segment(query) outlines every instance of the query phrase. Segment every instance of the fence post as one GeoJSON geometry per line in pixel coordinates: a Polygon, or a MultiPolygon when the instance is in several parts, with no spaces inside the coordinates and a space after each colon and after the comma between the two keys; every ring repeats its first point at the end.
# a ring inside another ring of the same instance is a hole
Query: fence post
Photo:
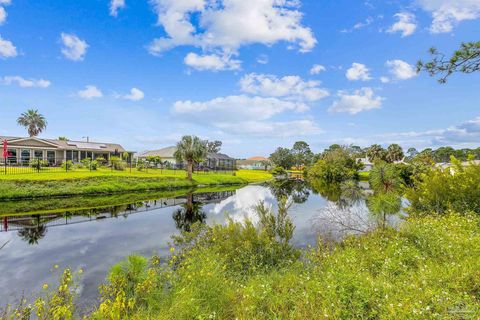
{"type": "Polygon", "coordinates": [[[40,158],[37,158],[37,173],[41,172],[40,171],[40,158]]]}

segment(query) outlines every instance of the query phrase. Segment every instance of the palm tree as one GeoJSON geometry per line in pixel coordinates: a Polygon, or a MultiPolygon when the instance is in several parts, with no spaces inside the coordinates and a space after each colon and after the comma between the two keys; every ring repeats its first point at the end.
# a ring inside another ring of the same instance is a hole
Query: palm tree
{"type": "Polygon", "coordinates": [[[382,193],[397,192],[403,187],[403,183],[399,172],[395,165],[383,162],[378,162],[372,169],[370,172],[370,176],[369,180],[371,188],[376,192],[382,193]]]}
{"type": "Polygon", "coordinates": [[[401,197],[397,193],[391,192],[386,193],[377,193],[372,195],[368,197],[367,202],[367,206],[369,210],[375,217],[379,218],[382,227],[385,228],[387,223],[387,217],[393,215],[398,214],[401,210],[402,205],[401,202],[401,197]]]}
{"type": "Polygon", "coordinates": [[[388,162],[393,163],[401,160],[404,158],[404,154],[403,150],[400,145],[396,144],[391,144],[387,149],[386,158],[388,162]]]}
{"type": "Polygon", "coordinates": [[[47,123],[46,119],[43,115],[38,113],[38,110],[30,109],[25,112],[21,114],[21,115],[17,120],[17,124],[27,128],[29,136],[32,137],[39,135],[42,131],[46,129],[47,123]]]}
{"type": "Polygon", "coordinates": [[[203,162],[207,155],[207,148],[204,142],[199,138],[195,136],[183,136],[181,141],[177,143],[177,149],[174,155],[177,161],[182,162],[182,161],[187,163],[187,176],[189,180],[192,180],[193,164],[203,162]]]}
{"type": "Polygon", "coordinates": [[[367,154],[368,159],[372,162],[375,162],[381,160],[386,160],[386,151],[380,146],[381,145],[375,144],[368,149],[367,154]]]}

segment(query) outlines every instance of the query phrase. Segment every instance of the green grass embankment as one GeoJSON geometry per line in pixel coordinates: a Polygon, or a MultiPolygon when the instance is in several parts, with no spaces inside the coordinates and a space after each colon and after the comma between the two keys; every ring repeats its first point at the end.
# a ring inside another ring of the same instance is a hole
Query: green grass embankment
{"type": "Polygon", "coordinates": [[[271,179],[271,174],[264,172],[256,172],[238,171],[236,175],[228,174],[195,174],[192,182],[185,178],[185,173],[177,171],[174,175],[168,172],[161,172],[157,170],[149,173],[139,172],[130,173],[126,172],[105,171],[93,172],[60,172],[7,175],[0,177],[0,200],[7,200],[49,197],[63,197],[83,195],[105,195],[118,193],[156,191],[193,188],[199,186],[217,186],[240,185],[249,183],[266,181],[271,179]]]}

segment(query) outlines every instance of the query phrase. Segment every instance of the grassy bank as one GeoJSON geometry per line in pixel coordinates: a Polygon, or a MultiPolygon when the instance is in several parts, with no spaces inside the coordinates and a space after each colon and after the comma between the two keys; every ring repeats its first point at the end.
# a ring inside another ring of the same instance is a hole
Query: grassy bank
{"type": "Polygon", "coordinates": [[[191,188],[199,186],[238,185],[249,183],[266,181],[271,179],[271,174],[264,172],[237,171],[236,175],[215,173],[203,174],[194,174],[194,181],[187,181],[184,172],[175,172],[155,170],[151,170],[147,173],[135,171],[131,173],[122,171],[118,172],[106,170],[94,172],[83,171],[75,172],[60,172],[5,175],[0,177],[0,200],[66,196],[89,195],[102,195],[123,192],[138,192],[168,190],[191,188]]]}
{"type": "MultiPolygon", "coordinates": [[[[107,285],[102,288],[102,304],[86,319],[396,319],[478,319],[480,315],[480,219],[476,216],[449,215],[412,218],[403,224],[399,230],[378,230],[362,237],[351,237],[340,244],[327,247],[322,245],[307,251],[296,250],[282,240],[280,234],[264,225],[259,228],[232,222],[228,225],[198,228],[191,234],[178,238],[170,258],[166,262],[154,256],[151,260],[135,255],[112,268],[107,285]]],[[[41,306],[40,314],[46,319],[55,312],[67,318],[76,310],[71,298],[75,294],[68,269],[59,289],[37,301],[32,309],[17,309],[18,314],[38,312],[37,306],[41,306]]]]}
{"type": "Polygon", "coordinates": [[[110,195],[82,196],[63,197],[51,198],[43,198],[14,201],[4,201],[0,203],[0,217],[10,216],[59,213],[72,212],[102,208],[106,208],[125,205],[144,201],[176,198],[191,193],[220,192],[236,190],[242,185],[232,185],[230,186],[209,187],[192,189],[193,188],[156,191],[125,193],[118,193],[110,195]]]}

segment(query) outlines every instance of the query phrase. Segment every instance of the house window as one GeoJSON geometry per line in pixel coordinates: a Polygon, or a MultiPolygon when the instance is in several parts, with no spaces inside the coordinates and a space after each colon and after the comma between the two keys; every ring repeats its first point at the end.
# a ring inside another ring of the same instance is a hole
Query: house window
{"type": "Polygon", "coordinates": [[[73,161],[73,151],[71,150],[67,150],[66,153],[66,160],[69,161],[73,161]]]}
{"type": "Polygon", "coordinates": [[[37,159],[43,159],[43,151],[41,150],[35,150],[34,153],[34,158],[37,159]]]}
{"type": "Polygon", "coordinates": [[[30,161],[30,150],[24,149],[21,152],[21,163],[25,165],[28,165],[30,161]]]}
{"type": "Polygon", "coordinates": [[[52,165],[53,164],[55,164],[55,151],[47,151],[47,159],[48,163],[52,165]]]}
{"type": "Polygon", "coordinates": [[[73,162],[79,162],[79,151],[73,151],[73,154],[72,159],[73,157],[73,162]]]}
{"type": "Polygon", "coordinates": [[[15,149],[8,149],[8,155],[7,162],[10,164],[17,164],[17,150],[15,149]]]}

